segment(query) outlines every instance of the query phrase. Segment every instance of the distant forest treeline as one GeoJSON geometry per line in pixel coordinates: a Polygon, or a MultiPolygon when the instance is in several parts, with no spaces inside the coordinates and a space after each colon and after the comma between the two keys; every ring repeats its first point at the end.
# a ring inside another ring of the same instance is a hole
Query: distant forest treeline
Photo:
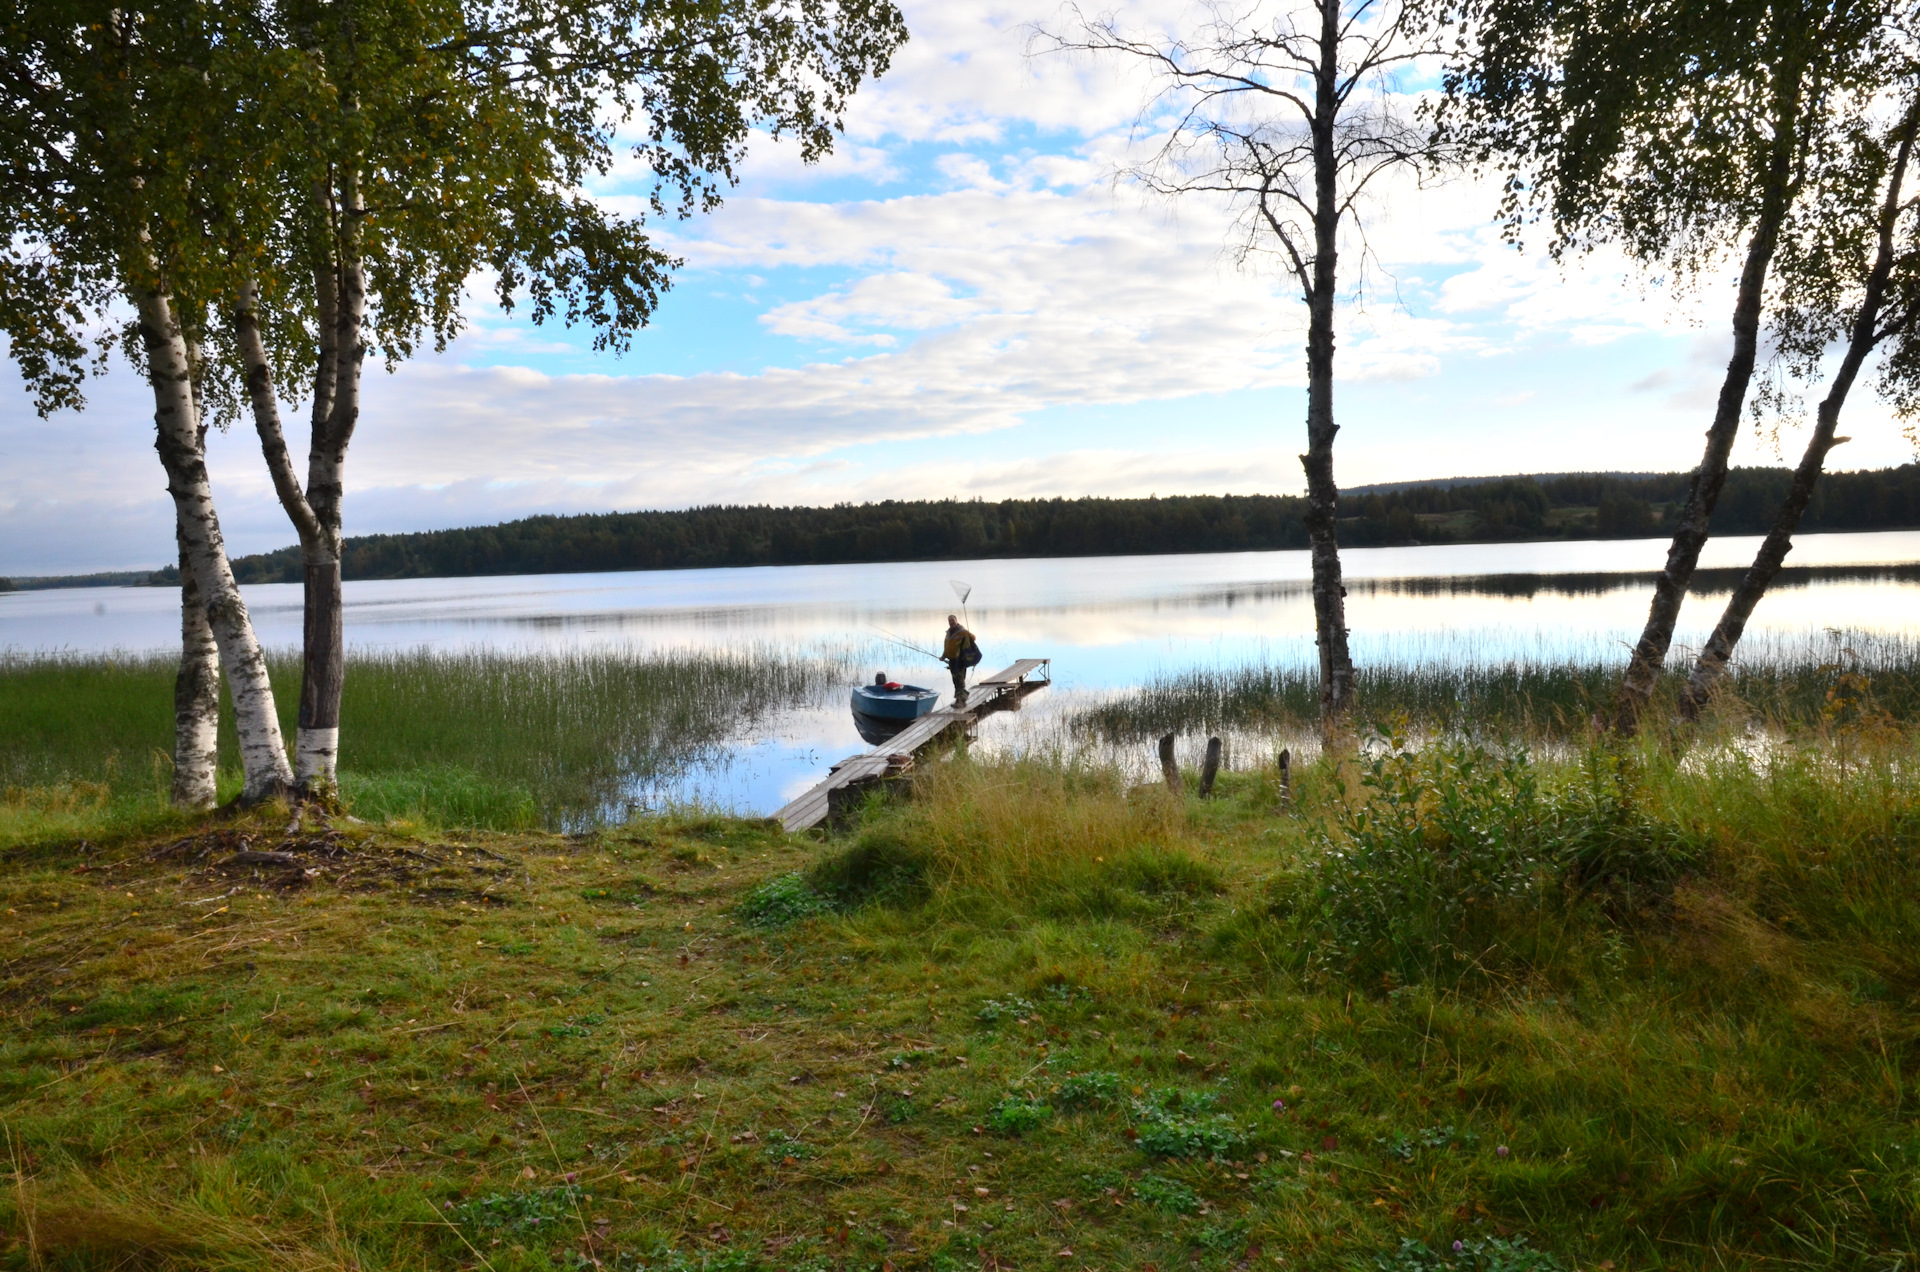
{"type": "MultiPolygon", "coordinates": [[[[887,502],[826,508],[710,507],[680,511],[537,517],[488,527],[350,538],[342,562],[347,579],[363,579],[1008,557],[1121,555],[1305,548],[1304,500],[1292,496],[1229,495],[1128,499],[887,502]]],[[[1342,500],[1341,542],[1353,546],[1645,536],[1662,533],[1668,509],[1686,496],[1688,473],[1648,476],[1570,475],[1547,478],[1516,477],[1350,495],[1342,500]]],[[[1805,532],[1920,527],[1920,464],[1885,470],[1830,474],[1823,478],[1801,528],[1805,532]]],[[[1789,469],[1734,469],[1712,520],[1716,534],[1764,533],[1788,486],[1789,469]]],[[[301,577],[297,548],[236,560],[242,582],[296,581],[301,577]]]]}
{"type": "MultiPolygon", "coordinates": [[[[1002,557],[1087,556],[1306,548],[1303,499],[1289,496],[1228,495],[1125,499],[888,502],[825,508],[710,507],[676,511],[537,517],[485,527],[347,539],[343,569],[348,580],[1002,557]]],[[[1685,497],[1689,474],[1603,475],[1498,478],[1350,494],[1342,499],[1341,542],[1349,546],[1630,537],[1662,534],[1669,510],[1685,497]]],[[[1832,473],[1823,478],[1801,527],[1803,532],[1920,528],[1920,464],[1882,470],[1832,473]]],[[[1790,481],[1789,469],[1733,469],[1712,521],[1716,534],[1764,533],[1790,481]]],[[[299,581],[299,551],[291,547],[234,561],[241,582],[299,581]]],[[[153,583],[177,582],[177,571],[172,566],[151,576],[153,583]]],[[[54,580],[16,580],[21,586],[45,586],[54,580]]]]}

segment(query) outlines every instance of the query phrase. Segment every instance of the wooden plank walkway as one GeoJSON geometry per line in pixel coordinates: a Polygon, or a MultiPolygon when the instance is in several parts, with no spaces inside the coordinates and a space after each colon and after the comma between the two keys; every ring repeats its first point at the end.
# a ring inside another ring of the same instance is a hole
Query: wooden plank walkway
{"type": "Polygon", "coordinates": [[[1043,667],[1047,669],[1046,679],[1050,679],[1050,659],[1042,658],[1019,659],[1011,666],[975,682],[978,689],[1013,687],[1023,683],[1027,677],[1043,667]]]}
{"type": "Polygon", "coordinates": [[[828,776],[773,814],[789,833],[807,829],[825,820],[831,811],[831,792],[909,768],[915,752],[955,726],[965,727],[1006,699],[1014,699],[1051,682],[1049,678],[1035,682],[1028,679],[1038,669],[1050,669],[1050,659],[1018,659],[1014,664],[976,682],[967,710],[939,709],[920,718],[898,734],[866,752],[850,756],[831,767],[828,776]]]}

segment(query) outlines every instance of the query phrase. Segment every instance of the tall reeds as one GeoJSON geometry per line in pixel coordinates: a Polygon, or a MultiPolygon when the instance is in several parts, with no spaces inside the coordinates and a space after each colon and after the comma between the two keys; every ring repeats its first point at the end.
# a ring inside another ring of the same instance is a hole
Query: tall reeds
{"type": "MultiPolygon", "coordinates": [[[[1363,664],[1359,672],[1361,726],[1386,731],[1403,718],[1421,732],[1496,739],[1559,740],[1591,733],[1593,716],[1609,700],[1620,671],[1614,662],[1476,661],[1462,659],[1363,664]]],[[[1837,720],[1871,716],[1893,721],[1920,718],[1920,644],[1910,639],[1863,633],[1832,633],[1813,642],[1752,643],[1717,707],[1721,718],[1787,730],[1828,728],[1837,720]]],[[[1137,742],[1171,732],[1231,731],[1311,734],[1318,714],[1318,673],[1311,665],[1258,662],[1234,666],[1194,667],[1163,673],[1078,714],[1071,725],[1079,736],[1114,744],[1137,742]]],[[[1661,690],[1670,699],[1684,677],[1685,655],[1661,690]]]]}
{"type": "MultiPolygon", "coordinates": [[[[684,772],[772,713],[807,701],[846,678],[845,668],[823,658],[750,648],[730,657],[704,653],[601,650],[544,653],[403,651],[352,656],[343,707],[343,792],[362,817],[402,816],[448,825],[576,827],[619,816],[646,785],[684,772]]],[[[173,661],[159,656],[107,657],[0,657],[0,791],[15,790],[14,804],[45,803],[49,789],[108,788],[117,804],[153,804],[164,798],[170,767],[173,661]]],[[[288,737],[297,700],[298,663],[283,655],[272,666],[288,737]]],[[[222,771],[237,770],[230,721],[224,721],[222,771]]]]}

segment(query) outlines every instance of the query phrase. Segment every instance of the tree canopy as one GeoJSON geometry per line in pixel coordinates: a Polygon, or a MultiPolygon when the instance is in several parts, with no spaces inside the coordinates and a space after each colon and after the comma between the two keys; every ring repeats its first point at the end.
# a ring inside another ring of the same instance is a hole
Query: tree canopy
{"type": "Polygon", "coordinates": [[[131,281],[162,281],[195,336],[218,346],[234,297],[254,286],[283,385],[305,377],[318,344],[313,276],[349,234],[367,267],[371,336],[390,360],[454,335],[467,281],[486,270],[502,307],[594,326],[598,346],[619,349],[648,317],[675,261],[652,242],[646,220],[714,206],[756,130],[794,138],[809,158],[827,148],[851,92],[884,67],[906,30],[891,0],[300,0],[293,3],[180,1],[128,6],[93,0],[24,0],[8,12],[0,69],[7,119],[0,126],[1,194],[16,231],[0,262],[0,321],[43,411],[78,405],[89,349],[85,332],[131,281]],[[655,178],[647,209],[612,212],[586,189],[625,153],[635,156],[655,178]]]}

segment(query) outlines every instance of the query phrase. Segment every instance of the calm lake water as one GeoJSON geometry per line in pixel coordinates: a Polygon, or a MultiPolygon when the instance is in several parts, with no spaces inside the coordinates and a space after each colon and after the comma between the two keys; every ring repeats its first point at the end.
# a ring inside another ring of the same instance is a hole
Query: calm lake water
{"type": "MultiPolygon", "coordinates": [[[[1310,663],[1314,656],[1307,552],[751,568],[348,583],[345,618],[349,645],[362,650],[484,647],[527,652],[596,645],[726,651],[761,645],[845,655],[904,680],[944,688],[940,666],[888,642],[889,636],[934,646],[956,601],[950,579],[972,585],[967,612],[991,668],[1023,656],[1052,657],[1055,687],[986,726],[987,740],[1013,744],[1043,734],[1066,710],[1168,671],[1254,662],[1310,663]]],[[[1480,663],[1622,660],[1644,617],[1652,573],[1662,562],[1667,540],[1349,549],[1344,553],[1354,654],[1361,661],[1480,663]]],[[[1789,559],[1792,570],[1758,611],[1743,651],[1749,658],[1777,656],[1831,640],[1832,631],[1920,637],[1920,532],[1804,536],[1789,559]]],[[[647,799],[692,799],[745,811],[769,811],[861,745],[838,695],[741,738],[728,756],[638,793],[647,799]]],[[[177,647],[177,592],[115,587],[0,594],[0,652],[146,652],[177,647]]],[[[1740,536],[1710,543],[1677,640],[1686,649],[1702,640],[1759,540],[1740,536]]],[[[261,637],[269,646],[294,647],[300,637],[300,587],[292,584],[251,586],[245,592],[261,637]]]]}

